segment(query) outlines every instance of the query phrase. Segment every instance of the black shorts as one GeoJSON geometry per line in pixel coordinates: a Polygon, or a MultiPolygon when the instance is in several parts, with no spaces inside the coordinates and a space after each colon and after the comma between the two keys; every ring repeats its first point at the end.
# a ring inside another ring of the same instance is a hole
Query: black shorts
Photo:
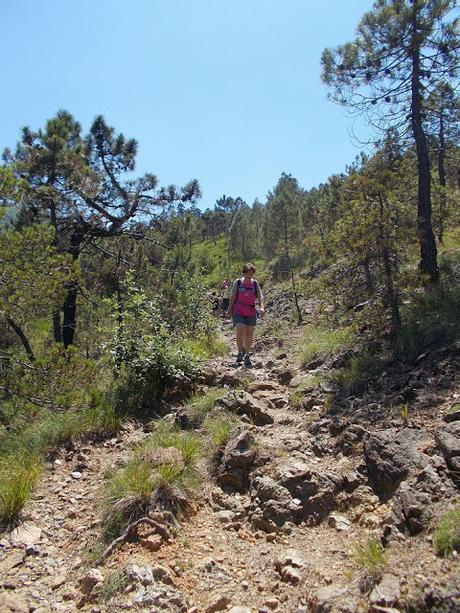
{"type": "Polygon", "coordinates": [[[243,324],[247,326],[256,326],[257,317],[256,315],[252,316],[244,316],[237,314],[233,314],[233,321],[234,325],[241,324],[243,324]]]}

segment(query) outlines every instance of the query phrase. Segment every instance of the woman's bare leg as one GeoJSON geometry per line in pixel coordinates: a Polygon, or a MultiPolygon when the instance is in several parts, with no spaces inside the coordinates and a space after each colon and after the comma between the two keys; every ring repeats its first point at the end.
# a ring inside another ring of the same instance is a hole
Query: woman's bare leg
{"type": "Polygon", "coordinates": [[[235,329],[236,327],[236,340],[238,352],[242,352],[243,348],[244,347],[245,347],[244,341],[245,343],[245,330],[246,326],[243,324],[236,324],[235,329]]]}
{"type": "Polygon", "coordinates": [[[245,331],[244,346],[248,354],[251,351],[253,343],[254,334],[255,326],[245,326],[245,331]]]}

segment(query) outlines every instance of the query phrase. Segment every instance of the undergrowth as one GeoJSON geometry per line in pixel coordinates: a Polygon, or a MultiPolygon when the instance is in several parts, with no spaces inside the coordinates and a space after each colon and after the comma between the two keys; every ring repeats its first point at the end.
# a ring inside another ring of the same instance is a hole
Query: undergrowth
{"type": "Polygon", "coordinates": [[[364,543],[357,544],[354,549],[353,556],[353,564],[359,569],[363,571],[375,581],[379,580],[382,575],[386,562],[386,556],[383,546],[377,538],[371,537],[364,543]]]}
{"type": "Polygon", "coordinates": [[[378,358],[367,353],[363,352],[362,354],[353,356],[348,360],[345,366],[333,372],[329,379],[338,386],[341,394],[347,396],[361,391],[369,381],[379,374],[380,370],[380,362],[378,358]]]}
{"type": "Polygon", "coordinates": [[[110,405],[103,403],[80,411],[70,411],[58,415],[44,410],[31,425],[22,425],[5,432],[0,438],[0,465],[2,477],[0,484],[0,526],[4,527],[13,523],[29,498],[39,478],[45,457],[52,450],[72,439],[96,433],[111,433],[117,431],[121,424],[121,419],[110,405]]]}
{"type": "Polygon", "coordinates": [[[396,351],[401,355],[410,360],[414,359],[431,344],[449,343],[457,339],[460,335],[460,319],[458,315],[460,311],[460,286],[450,288],[442,287],[424,292],[412,297],[403,310],[403,319],[404,323],[396,342],[396,351]]]}
{"type": "Polygon", "coordinates": [[[195,465],[201,453],[201,443],[197,436],[179,431],[169,424],[160,422],[151,436],[136,449],[134,457],[122,468],[110,475],[105,487],[103,521],[106,539],[114,538],[129,524],[153,510],[168,511],[176,515],[186,514],[191,503],[193,492],[201,480],[195,465]],[[175,460],[166,451],[163,455],[149,456],[148,451],[172,447],[180,451],[180,460],[175,460]],[[149,457],[154,459],[149,462],[149,457]]]}
{"type": "Polygon", "coordinates": [[[460,505],[459,505],[449,510],[442,516],[434,533],[434,545],[437,554],[444,557],[451,555],[455,551],[460,551],[460,505]]]}
{"type": "Polygon", "coordinates": [[[191,423],[194,427],[199,427],[203,422],[207,415],[212,411],[215,406],[217,401],[227,393],[225,389],[219,388],[215,388],[202,395],[195,395],[190,398],[186,406],[189,419],[191,423]]]}
{"type": "Polygon", "coordinates": [[[347,327],[332,329],[324,328],[326,327],[308,325],[297,348],[297,355],[301,366],[305,367],[312,361],[317,358],[326,358],[351,344],[353,337],[351,330],[347,327]]]}

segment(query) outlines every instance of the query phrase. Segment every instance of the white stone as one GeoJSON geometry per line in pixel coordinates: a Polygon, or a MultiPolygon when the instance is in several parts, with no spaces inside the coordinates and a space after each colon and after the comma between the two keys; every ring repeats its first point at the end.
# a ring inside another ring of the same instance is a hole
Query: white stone
{"type": "Polygon", "coordinates": [[[37,544],[41,538],[42,532],[41,528],[29,522],[25,522],[19,526],[12,531],[9,535],[10,542],[14,545],[23,545],[28,546],[37,544]]]}

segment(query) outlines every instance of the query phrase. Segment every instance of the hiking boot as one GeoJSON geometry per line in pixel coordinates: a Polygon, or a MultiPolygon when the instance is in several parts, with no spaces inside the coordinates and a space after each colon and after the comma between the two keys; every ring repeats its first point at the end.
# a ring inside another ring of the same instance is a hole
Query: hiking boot
{"type": "Polygon", "coordinates": [[[247,352],[244,356],[244,365],[247,366],[252,366],[252,365],[249,354],[247,352]]]}
{"type": "Polygon", "coordinates": [[[240,352],[238,352],[236,360],[237,363],[239,363],[243,362],[244,352],[242,351],[240,352]]]}

